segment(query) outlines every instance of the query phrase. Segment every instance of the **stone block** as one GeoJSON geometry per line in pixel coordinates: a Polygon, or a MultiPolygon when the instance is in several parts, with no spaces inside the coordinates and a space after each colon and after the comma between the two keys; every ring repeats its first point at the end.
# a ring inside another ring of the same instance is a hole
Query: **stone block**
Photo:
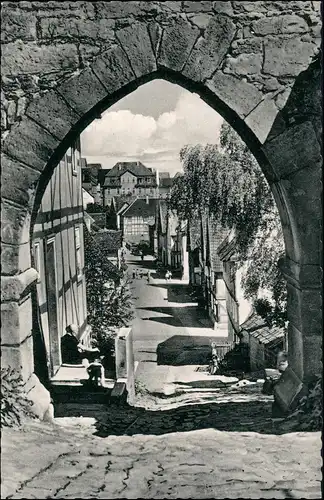
{"type": "Polygon", "coordinates": [[[276,137],[280,135],[285,131],[287,127],[286,122],[281,113],[278,113],[273,123],[272,127],[267,136],[267,140],[270,141],[276,137]]]}
{"type": "Polygon", "coordinates": [[[291,33],[304,33],[308,31],[308,26],[305,20],[301,17],[297,15],[291,14],[293,15],[282,15],[274,17],[266,17],[253,22],[252,25],[252,29],[255,33],[255,34],[264,36],[271,34],[275,35],[291,33]]]}
{"type": "Polygon", "coordinates": [[[153,2],[129,2],[111,1],[107,2],[103,1],[96,2],[97,17],[100,18],[112,19],[125,18],[129,16],[137,16],[144,15],[151,11],[156,11],[157,7],[153,2]]]}
{"type": "Polygon", "coordinates": [[[159,66],[166,67],[175,71],[181,71],[185,64],[199,36],[200,32],[199,28],[193,26],[187,21],[181,18],[178,18],[173,21],[172,25],[164,28],[164,30],[157,61],[159,66]]]}
{"type": "Polygon", "coordinates": [[[6,4],[2,4],[1,27],[1,43],[5,43],[12,42],[17,39],[29,41],[32,40],[36,40],[36,23],[37,19],[35,13],[31,12],[24,12],[19,9],[14,10],[7,7],[6,4]]]}
{"type": "Polygon", "coordinates": [[[32,334],[32,311],[31,298],[29,297],[21,303],[13,302],[1,304],[1,345],[18,345],[24,341],[28,337],[32,334]]]}
{"type": "Polygon", "coordinates": [[[18,208],[14,206],[8,204],[2,199],[1,214],[1,237],[2,243],[12,244],[16,244],[20,242],[23,242],[22,235],[24,231],[24,227],[26,224],[26,220],[28,216],[25,208],[18,208]]]}
{"type": "Polygon", "coordinates": [[[47,163],[54,151],[59,145],[60,141],[54,137],[42,127],[31,120],[27,117],[23,117],[20,123],[15,124],[11,130],[9,135],[4,139],[2,147],[2,152],[20,161],[41,172],[45,167],[47,163]]]}
{"type": "Polygon", "coordinates": [[[135,79],[135,76],[124,51],[119,46],[115,45],[99,56],[95,60],[91,67],[102,83],[105,87],[109,94],[117,91],[122,87],[135,79]]]}
{"type": "Polygon", "coordinates": [[[289,412],[294,406],[294,402],[296,402],[300,394],[303,390],[303,385],[302,381],[294,372],[289,365],[288,367],[281,377],[278,383],[274,387],[274,400],[284,412],[289,412]]]}
{"type": "Polygon", "coordinates": [[[259,2],[251,1],[246,1],[242,2],[241,0],[237,1],[235,1],[231,2],[235,13],[248,13],[255,12],[266,13],[267,11],[266,2],[257,1],[259,2]]]}
{"type": "Polygon", "coordinates": [[[262,54],[260,53],[254,54],[250,53],[248,54],[239,54],[236,58],[228,57],[224,69],[224,73],[231,73],[239,75],[244,75],[259,74],[261,70],[262,60],[262,54]]]}
{"type": "Polygon", "coordinates": [[[235,34],[236,29],[234,23],[229,18],[220,16],[214,16],[210,21],[204,33],[204,37],[199,40],[195,46],[187,62],[183,71],[184,75],[196,81],[203,81],[214,73],[222,61],[228,51],[235,34]]]}
{"type": "Polygon", "coordinates": [[[288,318],[296,328],[309,337],[314,336],[322,336],[322,302],[321,289],[301,290],[295,287],[291,283],[287,283],[288,298],[287,303],[287,308],[288,318]]]}
{"type": "Polygon", "coordinates": [[[41,383],[36,375],[32,374],[26,385],[26,389],[27,397],[31,400],[33,404],[30,410],[41,420],[45,420],[49,415],[52,411],[51,404],[51,397],[49,392],[41,383]]]}
{"type": "Polygon", "coordinates": [[[31,267],[30,245],[29,241],[20,245],[7,244],[2,241],[1,248],[1,266],[3,275],[13,275],[24,271],[31,267]]]}
{"type": "Polygon", "coordinates": [[[280,135],[269,141],[263,145],[262,149],[269,161],[272,165],[278,179],[283,178],[298,170],[305,168],[321,160],[321,154],[320,147],[312,123],[308,121],[289,128],[280,135]]]}
{"type": "Polygon", "coordinates": [[[42,96],[37,98],[29,104],[26,111],[26,115],[34,120],[49,131],[56,137],[60,139],[64,138],[79,118],[76,112],[73,111],[53,89],[42,96]]]}
{"type": "Polygon", "coordinates": [[[134,23],[130,26],[116,31],[116,37],[127,55],[134,73],[138,77],[148,74],[156,70],[156,61],[146,24],[142,23],[134,23]]]}
{"type": "Polygon", "coordinates": [[[86,39],[93,42],[101,41],[106,42],[114,40],[114,33],[113,29],[116,21],[107,19],[98,19],[80,18],[60,16],[61,17],[40,18],[40,27],[41,39],[49,39],[51,40],[64,37],[70,39],[72,38],[78,41],[86,39]]]}
{"type": "Polygon", "coordinates": [[[6,154],[1,154],[1,173],[2,197],[23,206],[28,206],[32,203],[33,197],[31,196],[35,191],[37,182],[39,178],[39,172],[28,167],[10,158],[6,154]]]}
{"type": "Polygon", "coordinates": [[[318,49],[313,43],[303,42],[300,38],[286,38],[277,36],[266,38],[264,42],[264,57],[263,72],[270,75],[279,77],[288,76],[296,76],[308,67],[314,55],[317,53],[318,49]]]}
{"type": "Polygon", "coordinates": [[[28,337],[19,347],[5,346],[1,346],[1,367],[7,367],[9,366],[15,368],[21,375],[24,382],[26,382],[30,377],[34,370],[33,349],[33,342],[32,337],[28,337]]]}
{"type": "Polygon", "coordinates": [[[203,12],[210,11],[212,10],[213,2],[211,1],[202,1],[198,2],[192,1],[186,1],[182,2],[182,10],[185,12],[203,12]]]}
{"type": "Polygon", "coordinates": [[[21,40],[9,43],[2,46],[2,75],[14,76],[15,75],[27,75],[31,74],[35,75],[47,73],[59,72],[68,70],[72,71],[77,68],[79,64],[77,46],[70,43],[64,44],[38,46],[32,42],[24,42],[21,40]]]}
{"type": "Polygon", "coordinates": [[[259,140],[261,144],[265,143],[269,133],[279,112],[272,98],[265,98],[249,115],[245,118],[245,122],[254,134],[259,140]]]}
{"type": "Polygon", "coordinates": [[[302,265],[290,259],[286,256],[285,258],[279,259],[278,265],[281,271],[284,275],[287,280],[291,282],[295,286],[297,286],[303,289],[306,288],[310,289],[313,288],[319,288],[322,286],[323,274],[323,268],[319,265],[307,265],[309,264],[302,265]]]}
{"type": "Polygon", "coordinates": [[[221,71],[217,71],[213,77],[206,82],[207,87],[222,101],[230,108],[237,113],[239,117],[244,118],[261,102],[263,95],[254,85],[234,76],[227,74],[225,74],[221,71]]]}
{"type": "Polygon", "coordinates": [[[107,91],[92,71],[91,68],[85,68],[80,74],[72,76],[57,87],[57,91],[81,117],[82,116],[92,109],[97,104],[107,96],[107,91]]]}
{"type": "Polygon", "coordinates": [[[213,10],[218,14],[226,14],[232,16],[233,14],[233,9],[231,3],[228,1],[214,1],[213,4],[213,10]]]}
{"type": "Polygon", "coordinates": [[[211,19],[212,18],[210,14],[206,14],[202,13],[201,14],[193,15],[190,16],[190,21],[203,31],[208,25],[211,19]]]}
{"type": "Polygon", "coordinates": [[[25,291],[27,287],[37,280],[38,274],[36,270],[31,268],[18,275],[12,276],[2,276],[1,285],[1,302],[19,301],[23,292],[25,291]]]}
{"type": "Polygon", "coordinates": [[[316,265],[320,263],[322,251],[322,222],[319,214],[321,213],[322,175],[322,166],[321,162],[316,162],[310,167],[296,172],[287,179],[280,180],[286,201],[289,205],[294,218],[297,230],[300,258],[300,264],[316,265]]]}
{"type": "Polygon", "coordinates": [[[323,341],[322,336],[310,337],[304,335],[303,342],[303,380],[306,382],[313,379],[317,376],[321,375],[323,371],[323,341]]]}
{"type": "Polygon", "coordinates": [[[156,22],[152,22],[148,24],[148,31],[155,56],[156,58],[157,56],[162,36],[162,29],[160,25],[156,22]]]}
{"type": "Polygon", "coordinates": [[[292,323],[293,319],[289,317],[290,321],[288,325],[288,357],[289,365],[297,376],[302,380],[303,376],[303,335],[301,331],[292,323]]]}

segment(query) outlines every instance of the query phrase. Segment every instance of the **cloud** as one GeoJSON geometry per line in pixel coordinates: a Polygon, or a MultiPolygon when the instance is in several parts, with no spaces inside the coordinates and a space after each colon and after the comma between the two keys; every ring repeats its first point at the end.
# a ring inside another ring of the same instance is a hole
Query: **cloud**
{"type": "Polygon", "coordinates": [[[166,129],[170,127],[176,123],[177,119],[177,114],[174,112],[167,112],[162,114],[161,114],[158,119],[157,122],[158,127],[163,128],[161,129],[166,129]]]}
{"type": "Polygon", "coordinates": [[[121,110],[116,112],[110,112],[103,114],[102,118],[93,122],[82,134],[82,141],[83,153],[86,155],[110,155],[115,153],[140,152],[144,145],[146,146],[148,140],[157,129],[157,124],[154,118],[150,116],[145,116],[138,114],[133,114],[127,110],[121,110]]]}
{"type": "Polygon", "coordinates": [[[130,110],[106,111],[100,120],[96,120],[90,124],[81,136],[83,157],[103,157],[107,160],[101,162],[104,167],[110,168],[118,161],[136,160],[146,161],[146,166],[154,166],[153,164],[162,164],[165,171],[168,167],[168,161],[172,170],[179,170],[180,166],[179,157],[179,151],[185,144],[210,143],[219,143],[219,133],[223,119],[196,94],[183,90],[174,108],[168,112],[164,112],[156,119],[151,116],[145,116],[141,114],[133,114],[130,110]]]}

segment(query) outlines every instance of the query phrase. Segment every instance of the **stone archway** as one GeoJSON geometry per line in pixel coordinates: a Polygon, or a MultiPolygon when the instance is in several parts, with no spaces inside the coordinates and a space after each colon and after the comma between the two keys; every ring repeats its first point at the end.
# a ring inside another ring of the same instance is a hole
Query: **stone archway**
{"type": "Polygon", "coordinates": [[[230,123],[245,141],[259,162],[273,190],[283,225],[287,257],[281,265],[288,282],[290,365],[295,378],[304,381],[321,371],[321,226],[319,221],[321,182],[320,66],[318,56],[320,41],[319,2],[234,2],[74,2],[22,2],[16,5],[5,1],[2,25],[5,40],[2,50],[3,97],[2,192],[2,343],[3,363],[19,367],[26,383],[34,387],[35,400],[39,389],[33,374],[32,321],[30,289],[36,277],[30,257],[30,224],[39,200],[58,161],[73,139],[101,112],[143,83],[154,78],[165,78],[195,91],[230,123]]]}

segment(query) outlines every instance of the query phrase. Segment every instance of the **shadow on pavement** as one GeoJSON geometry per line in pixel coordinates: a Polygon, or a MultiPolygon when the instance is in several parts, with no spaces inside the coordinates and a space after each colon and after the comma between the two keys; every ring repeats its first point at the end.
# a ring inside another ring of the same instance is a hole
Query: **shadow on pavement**
{"type": "Polygon", "coordinates": [[[182,326],[182,322],[178,319],[170,316],[168,317],[154,317],[140,318],[144,321],[151,321],[164,324],[171,326],[177,327],[181,327],[182,326]]]}
{"type": "MultiPolygon", "coordinates": [[[[168,299],[170,302],[181,303],[192,303],[193,306],[197,305],[193,298],[189,295],[188,290],[188,284],[185,282],[182,284],[166,283],[165,281],[162,283],[151,283],[149,286],[166,289],[168,292],[168,299]]],[[[164,278],[164,275],[159,278],[161,279],[164,278]]],[[[155,278],[158,276],[151,275],[155,278]]]]}
{"type": "Polygon", "coordinates": [[[206,320],[206,314],[197,313],[195,306],[174,307],[166,306],[161,307],[155,306],[150,307],[138,307],[137,310],[147,311],[160,313],[166,315],[159,317],[155,316],[148,318],[141,318],[148,320],[162,323],[166,324],[170,324],[173,326],[181,326],[191,328],[206,328],[205,324],[200,321],[202,320],[206,320]]]}
{"type": "Polygon", "coordinates": [[[210,343],[214,340],[214,336],[200,336],[176,335],[158,344],[157,349],[157,365],[171,365],[175,366],[188,365],[201,365],[208,364],[211,351],[210,343]]]}
{"type": "Polygon", "coordinates": [[[281,429],[278,423],[271,420],[271,401],[250,401],[248,402],[232,402],[196,404],[177,407],[173,409],[152,411],[137,407],[133,407],[127,404],[106,406],[106,411],[98,410],[97,416],[95,408],[88,405],[78,409],[66,406],[64,410],[64,416],[91,417],[96,419],[95,425],[96,431],[93,435],[104,438],[113,435],[119,436],[124,435],[132,436],[137,434],[152,435],[161,435],[169,433],[207,429],[212,428],[220,431],[237,432],[255,432],[263,434],[283,434],[291,431],[281,429]]]}

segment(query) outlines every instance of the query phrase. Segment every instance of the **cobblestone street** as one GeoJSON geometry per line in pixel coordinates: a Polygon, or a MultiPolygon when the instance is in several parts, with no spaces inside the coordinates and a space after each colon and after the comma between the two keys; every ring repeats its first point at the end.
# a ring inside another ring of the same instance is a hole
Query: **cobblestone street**
{"type": "Polygon", "coordinates": [[[156,351],[158,343],[167,340],[177,331],[185,342],[198,332],[208,337],[209,331],[194,314],[194,309],[187,308],[188,315],[183,314],[179,303],[183,306],[171,286],[167,291],[167,314],[154,311],[154,307],[161,307],[166,288],[155,279],[152,288],[139,279],[132,292],[137,296],[138,315],[135,321],[135,357],[139,363],[138,379],[140,386],[134,406],[69,403],[57,404],[55,408],[55,424],[31,422],[21,431],[5,429],[2,440],[2,497],[7,498],[67,498],[301,498],[321,498],[321,442],[319,433],[293,432],[279,421],[271,418],[272,397],[261,394],[262,384],[256,383],[241,387],[235,377],[207,376],[207,367],[158,365],[156,351]],[[150,309],[150,319],[144,319],[150,309]]]}
{"type": "Polygon", "coordinates": [[[319,433],[296,433],[279,436],[249,432],[227,432],[210,428],[190,432],[166,433],[159,436],[136,434],[135,428],[127,431],[134,436],[113,436],[103,439],[89,435],[89,422],[82,425],[79,419],[73,419],[67,426],[53,427],[38,423],[30,424],[25,432],[8,430],[3,433],[2,472],[2,498],[67,498],[221,498],[320,498],[321,462],[320,450],[321,444],[319,433]]]}

